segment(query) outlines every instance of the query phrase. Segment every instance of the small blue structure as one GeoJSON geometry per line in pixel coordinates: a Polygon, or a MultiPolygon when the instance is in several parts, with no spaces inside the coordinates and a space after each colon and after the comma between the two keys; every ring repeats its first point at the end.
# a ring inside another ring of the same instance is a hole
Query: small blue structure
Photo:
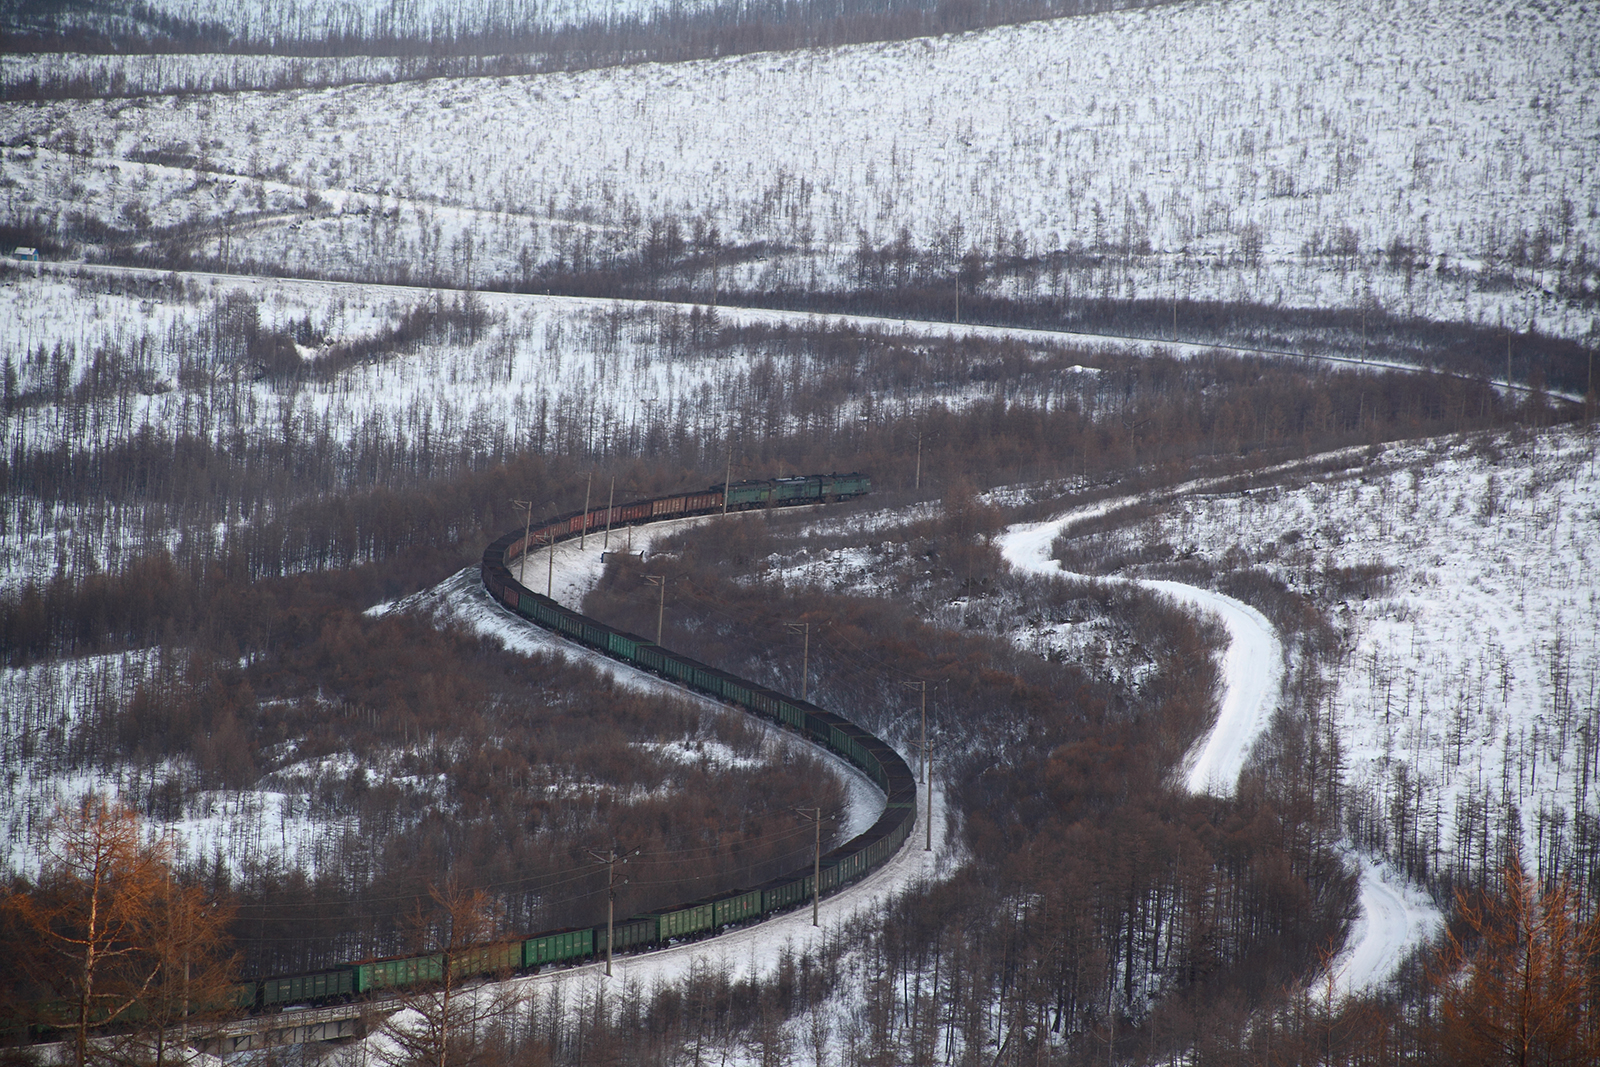
{"type": "Polygon", "coordinates": [[[35,247],[17,246],[13,253],[13,258],[19,261],[39,261],[39,256],[38,251],[35,247]]]}

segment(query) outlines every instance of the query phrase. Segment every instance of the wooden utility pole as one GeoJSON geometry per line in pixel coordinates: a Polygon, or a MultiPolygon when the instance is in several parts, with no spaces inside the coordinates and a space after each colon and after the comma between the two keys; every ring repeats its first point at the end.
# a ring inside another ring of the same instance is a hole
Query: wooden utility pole
{"type": "Polygon", "coordinates": [[[615,476],[613,475],[610,482],[610,491],[608,497],[608,502],[606,526],[605,534],[603,544],[603,550],[609,550],[609,535],[612,523],[612,515],[614,508],[614,500],[615,476]]]}
{"type": "Polygon", "coordinates": [[[823,820],[820,807],[811,809],[797,808],[793,810],[802,817],[812,821],[815,825],[814,867],[813,884],[813,927],[819,927],[820,874],[820,830],[823,820]]]}
{"type": "Polygon", "coordinates": [[[595,862],[606,864],[608,873],[607,878],[608,910],[606,956],[606,976],[611,977],[614,948],[614,912],[615,890],[618,884],[626,885],[629,881],[624,877],[619,884],[615,876],[615,866],[619,861],[624,863],[642,850],[637,847],[626,852],[619,852],[619,846],[614,844],[606,853],[591,849],[585,849],[595,862]]]}
{"type": "Polygon", "coordinates": [[[645,575],[645,581],[660,588],[660,596],[658,604],[658,624],[655,644],[660,645],[663,631],[665,586],[666,578],[660,575],[645,575]]]}
{"type": "Polygon", "coordinates": [[[908,687],[918,689],[921,697],[921,739],[919,745],[919,773],[922,783],[926,785],[927,791],[926,830],[925,851],[931,851],[932,801],[932,783],[929,759],[927,732],[927,680],[903,683],[908,687]]]}
{"type": "Polygon", "coordinates": [[[731,460],[732,456],[731,427],[730,428],[730,438],[725,472],[724,495],[722,506],[722,514],[726,516],[728,509],[728,496],[731,483],[731,460]]]}
{"type": "Polygon", "coordinates": [[[523,509],[525,513],[525,532],[520,560],[519,575],[519,582],[526,587],[526,564],[529,548],[528,541],[531,524],[531,512],[533,505],[531,501],[512,500],[513,506],[523,509]]]}
{"type": "Polygon", "coordinates": [[[586,533],[589,522],[589,512],[592,483],[592,469],[587,476],[584,514],[580,531],[580,551],[586,547],[586,533]]]}
{"type": "Polygon", "coordinates": [[[809,622],[791,624],[785,624],[788,632],[802,635],[804,639],[803,648],[802,675],[802,691],[801,698],[804,703],[808,698],[808,667],[809,645],[809,622]]]}
{"type": "Polygon", "coordinates": [[[556,535],[554,529],[547,529],[548,542],[549,546],[547,566],[547,598],[553,598],[553,558],[556,535]]]}

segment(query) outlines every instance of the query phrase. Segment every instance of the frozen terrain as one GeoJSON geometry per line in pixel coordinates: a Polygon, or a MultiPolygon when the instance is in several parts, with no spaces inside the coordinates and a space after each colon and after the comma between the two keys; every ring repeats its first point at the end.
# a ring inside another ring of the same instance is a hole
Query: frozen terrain
{"type": "MultiPolygon", "coordinates": [[[[1360,847],[1362,919],[1332,973],[1346,992],[1381,986],[1408,951],[1438,930],[1438,910],[1396,868],[1399,863],[1418,876],[1440,869],[1492,866],[1506,832],[1532,867],[1558,871],[1582,824],[1594,827],[1600,800],[1596,795],[1596,698],[1600,691],[1600,587],[1593,557],[1600,540],[1600,479],[1595,470],[1596,440],[1579,429],[1546,432],[1423,441],[1368,454],[1348,453],[1316,477],[1286,474],[1281,488],[1219,494],[1200,481],[1164,495],[1162,512],[1123,533],[1128,544],[1166,542],[1220,566],[1223,555],[1241,552],[1294,589],[1315,590],[1317,572],[1374,577],[1379,591],[1348,596],[1331,605],[1346,639],[1332,700],[1350,804],[1349,825],[1360,847]]],[[[1235,684],[1262,685],[1279,656],[1250,652],[1251,668],[1230,662],[1218,726],[1194,752],[1189,788],[1205,788],[1216,766],[1236,777],[1253,730],[1232,701],[1235,684]]],[[[1116,499],[1048,523],[1011,529],[1002,543],[1013,566],[1049,570],[1048,547],[1058,529],[1086,516],[1110,513],[1130,501],[1116,499]]],[[[1266,633],[1226,614],[1234,656],[1266,633]]]]}
{"type": "Polygon", "coordinates": [[[1328,974],[1337,995],[1341,997],[1381,991],[1413,950],[1431,941],[1443,929],[1443,917],[1431,898],[1386,862],[1364,855],[1355,858],[1360,868],[1359,914],[1344,950],[1331,961],[1328,974]]]}
{"type": "MultiPolygon", "coordinates": [[[[1253,743],[1268,727],[1279,696],[1283,652],[1274,627],[1254,608],[1214,591],[1177,582],[1135,580],[1194,610],[1214,614],[1228,631],[1229,645],[1223,655],[1217,720],[1211,731],[1195,743],[1185,762],[1185,784],[1191,792],[1231,795],[1253,743]]],[[[1348,942],[1330,968],[1341,997],[1380,988],[1410,952],[1436,934],[1441,920],[1437,909],[1422,891],[1407,884],[1390,864],[1360,856],[1359,918],[1348,942]]],[[[999,539],[1002,555],[1014,568],[1027,573],[1060,574],[1062,569],[1050,556],[1052,542],[1065,530],[1087,518],[1102,515],[1134,501],[1123,499],[1094,503],[1044,522],[1012,526],[999,539]]],[[[1203,481],[1179,487],[1170,495],[1180,501],[1207,486],[1203,481]]]]}
{"type": "Polygon", "coordinates": [[[1193,547],[1211,561],[1236,545],[1292,588],[1309,589],[1315,570],[1371,575],[1375,586],[1332,604],[1347,650],[1336,674],[1333,701],[1358,833],[1421,871],[1494,859],[1501,827],[1508,827],[1530,868],[1557,869],[1581,819],[1595,820],[1596,698],[1600,691],[1600,478],[1595,469],[1596,440],[1579,429],[1428,441],[1390,447],[1372,461],[1272,490],[1184,497],[1128,536],[1193,547]]]}
{"type": "Polygon", "coordinates": [[[213,261],[261,263],[317,273],[524,279],[542,265],[597,265],[640,250],[676,219],[696,286],[840,283],[860,267],[855,253],[905,240],[946,274],[969,246],[996,257],[1073,252],[1068,269],[1036,270],[1004,284],[1059,297],[1252,300],[1309,307],[1381,307],[1395,312],[1579,336],[1591,330],[1600,198],[1596,103],[1600,71],[1591,11],[1581,4],[1531,8],[1504,0],[1409,0],[1396,6],[1314,6],[1238,0],[1199,2],[900,42],[512,78],[438,80],[320,90],[13,105],[0,108],[4,174],[16,212],[48,216],[64,200],[133,234],[177,226],[213,261]],[[759,242],[769,251],[753,262],[720,249],[759,242]]]}
{"type": "MultiPolygon", "coordinates": [[[[1218,720],[1210,733],[1195,744],[1186,762],[1186,786],[1193,792],[1206,792],[1221,796],[1232,795],[1252,742],[1268,727],[1277,702],[1282,652],[1276,633],[1258,611],[1234,599],[1210,590],[1168,581],[1140,581],[1142,585],[1192,609],[1216,615],[1228,632],[1230,645],[1223,655],[1218,720]]],[[[1061,532],[1088,515],[1106,509],[1102,503],[1040,523],[1027,523],[1008,528],[997,541],[1003,558],[1014,568],[1025,573],[1048,575],[1064,573],[1050,554],[1052,543],[1061,532]]]]}
{"type": "MultiPolygon", "coordinates": [[[[238,39],[279,44],[341,36],[354,38],[443,37],[517,29],[548,28],[602,19],[644,15],[670,5],[646,0],[545,0],[539,3],[507,4],[498,0],[296,0],[233,0],[221,5],[205,0],[147,0],[139,6],[145,15],[188,20],[222,28],[238,39]]],[[[707,0],[678,2],[669,6],[680,11],[712,6],[707,0]]]]}

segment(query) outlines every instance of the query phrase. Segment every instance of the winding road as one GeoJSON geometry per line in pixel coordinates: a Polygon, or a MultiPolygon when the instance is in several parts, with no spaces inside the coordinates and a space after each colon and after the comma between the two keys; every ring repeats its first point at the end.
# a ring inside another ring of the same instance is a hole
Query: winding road
{"type": "MultiPolygon", "coordinates": [[[[1108,582],[1128,582],[1155,591],[1195,611],[1211,613],[1221,621],[1231,639],[1220,664],[1221,682],[1217,720],[1212,730],[1193,745],[1184,762],[1186,786],[1191,793],[1232,796],[1252,745],[1267,729],[1277,708],[1282,676],[1283,648],[1270,622],[1256,609],[1221,593],[1177,582],[1118,578],[1096,578],[1108,582]]],[[[1364,856],[1351,857],[1360,865],[1359,915],[1344,950],[1332,962],[1328,975],[1340,997],[1374,990],[1387,982],[1407,955],[1436,932],[1441,918],[1428,900],[1387,865],[1364,856]]],[[[1051,545],[1062,532],[1087,519],[1113,510],[1121,501],[1094,503],[1043,522],[1020,524],[1008,528],[997,540],[1003,557],[1014,569],[1028,574],[1058,575],[1066,574],[1051,556],[1051,545]]]]}

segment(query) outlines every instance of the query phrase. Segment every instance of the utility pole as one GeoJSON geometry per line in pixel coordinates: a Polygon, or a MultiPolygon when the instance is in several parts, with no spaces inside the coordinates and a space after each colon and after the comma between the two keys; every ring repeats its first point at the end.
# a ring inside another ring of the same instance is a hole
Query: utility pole
{"type": "Polygon", "coordinates": [[[547,529],[549,547],[547,565],[547,598],[553,598],[553,558],[556,535],[554,529],[547,529]]]}
{"type": "Polygon", "coordinates": [[[724,495],[722,506],[722,514],[726,516],[728,509],[728,496],[731,482],[732,436],[730,427],[730,436],[725,472],[724,495]]]}
{"type": "Polygon", "coordinates": [[[663,631],[665,586],[666,580],[665,576],[657,575],[645,575],[645,581],[660,588],[660,596],[658,604],[658,624],[655,644],[660,645],[663,631]]]}
{"type": "Polygon", "coordinates": [[[586,489],[584,515],[580,532],[580,551],[586,547],[586,531],[590,522],[589,517],[590,500],[592,485],[592,469],[586,478],[586,489]]]}
{"type": "Polygon", "coordinates": [[[797,808],[793,810],[802,817],[815,823],[814,871],[813,880],[813,927],[819,927],[820,874],[820,830],[823,820],[820,807],[811,809],[797,808]]]}
{"type": "Polygon", "coordinates": [[[927,680],[903,683],[908,687],[919,689],[921,697],[921,739],[919,745],[919,774],[927,789],[926,832],[925,851],[931,851],[932,801],[932,785],[927,736],[927,680]]]}
{"type": "Polygon", "coordinates": [[[803,635],[802,691],[801,698],[804,703],[808,698],[808,666],[809,644],[809,622],[785,624],[787,631],[791,633],[803,635]]]}
{"type": "Polygon", "coordinates": [[[533,505],[532,501],[512,500],[513,506],[523,509],[525,513],[525,532],[520,561],[519,582],[526,587],[526,564],[529,547],[528,541],[531,524],[531,512],[533,505]]]}
{"type": "Polygon", "coordinates": [[[592,849],[585,849],[595,862],[607,865],[607,883],[608,907],[606,957],[606,976],[611,977],[614,945],[614,906],[616,885],[629,883],[625,877],[619,884],[615,876],[615,865],[619,862],[626,863],[629,858],[639,853],[641,849],[637,847],[624,853],[619,851],[619,846],[614,844],[609,850],[603,853],[592,849]]]}
{"type": "Polygon", "coordinates": [[[608,497],[608,502],[606,526],[603,544],[603,551],[609,549],[609,535],[612,523],[612,514],[614,506],[615,475],[612,475],[610,483],[610,491],[608,497]]]}

